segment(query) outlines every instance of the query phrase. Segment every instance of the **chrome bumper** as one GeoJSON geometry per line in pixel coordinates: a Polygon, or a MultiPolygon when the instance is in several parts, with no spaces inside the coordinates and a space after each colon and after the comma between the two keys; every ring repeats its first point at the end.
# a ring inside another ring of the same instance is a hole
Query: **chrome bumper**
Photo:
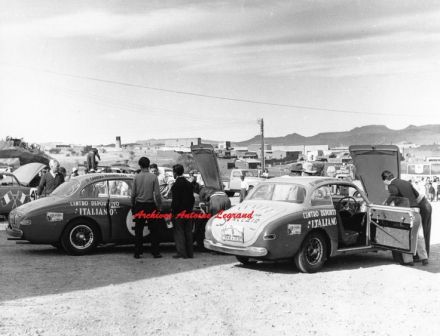
{"type": "Polygon", "coordinates": [[[6,229],[6,234],[8,238],[17,239],[22,239],[23,235],[23,231],[18,229],[11,228],[9,225],[6,229]]]}
{"type": "Polygon", "coordinates": [[[266,256],[268,252],[266,248],[258,247],[242,247],[244,248],[226,246],[222,244],[216,243],[210,240],[205,239],[204,244],[205,248],[219,252],[235,255],[245,256],[250,257],[261,257],[266,256]]]}

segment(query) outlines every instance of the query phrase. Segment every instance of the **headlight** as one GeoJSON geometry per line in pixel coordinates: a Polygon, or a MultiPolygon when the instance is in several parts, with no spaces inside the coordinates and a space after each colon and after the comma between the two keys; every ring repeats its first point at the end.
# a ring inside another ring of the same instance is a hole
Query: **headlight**
{"type": "Polygon", "coordinates": [[[24,219],[21,219],[19,223],[20,223],[20,226],[26,225],[30,225],[32,224],[31,219],[26,218],[22,218],[24,219]]]}

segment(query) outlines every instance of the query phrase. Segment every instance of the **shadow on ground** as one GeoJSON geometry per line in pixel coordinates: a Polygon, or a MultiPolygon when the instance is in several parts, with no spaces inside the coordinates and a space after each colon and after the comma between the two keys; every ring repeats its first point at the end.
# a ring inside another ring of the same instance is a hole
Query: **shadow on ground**
{"type": "MultiPolygon", "coordinates": [[[[255,277],[260,272],[294,274],[298,272],[293,262],[260,262],[245,266],[238,263],[234,256],[208,253],[209,252],[195,252],[195,259],[172,259],[176,249],[172,244],[163,245],[162,250],[163,259],[153,259],[147,245],[143,259],[133,259],[133,246],[110,246],[100,247],[93,255],[79,256],[69,256],[53,247],[46,245],[17,244],[12,241],[7,241],[4,230],[0,232],[0,302],[27,297],[64,293],[79,290],[84,290],[170,275],[227,264],[236,269],[245,268],[255,271],[255,277]]],[[[321,272],[330,272],[362,269],[395,264],[389,251],[375,253],[365,253],[356,255],[335,257],[328,260],[321,272]]],[[[413,269],[425,272],[440,273],[440,244],[431,245],[430,264],[426,267],[417,262],[413,269]]]]}
{"type": "Polygon", "coordinates": [[[169,244],[162,246],[162,252],[163,258],[154,260],[147,245],[142,259],[133,259],[133,246],[107,246],[98,248],[95,254],[83,256],[71,256],[48,245],[17,244],[12,241],[7,241],[5,231],[0,231],[0,302],[20,298],[62,293],[119,284],[184,272],[235,262],[235,258],[231,256],[212,254],[208,252],[195,252],[195,259],[173,259],[172,257],[175,253],[175,247],[169,244]]]}
{"type": "MultiPolygon", "coordinates": [[[[334,257],[327,260],[326,264],[320,272],[329,272],[345,270],[354,270],[364,268],[368,268],[389,265],[396,265],[392,257],[391,251],[380,251],[378,252],[362,253],[360,254],[334,257]]],[[[236,267],[241,267],[251,269],[258,271],[270,272],[284,274],[299,273],[295,266],[293,261],[283,261],[281,262],[260,262],[244,265],[237,263],[236,267]]],[[[403,267],[407,267],[426,272],[435,273],[440,273],[440,244],[431,245],[431,253],[428,266],[423,266],[420,262],[416,262],[413,267],[407,266],[400,266],[403,267]]]]}

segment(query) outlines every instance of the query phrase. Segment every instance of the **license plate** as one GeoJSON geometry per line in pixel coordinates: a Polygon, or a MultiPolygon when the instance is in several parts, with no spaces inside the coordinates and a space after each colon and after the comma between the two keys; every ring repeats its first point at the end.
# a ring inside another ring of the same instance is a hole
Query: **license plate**
{"type": "Polygon", "coordinates": [[[225,229],[222,234],[222,239],[223,241],[242,242],[243,244],[244,240],[244,231],[242,227],[233,227],[235,228],[230,227],[229,228],[225,228],[225,229]]]}

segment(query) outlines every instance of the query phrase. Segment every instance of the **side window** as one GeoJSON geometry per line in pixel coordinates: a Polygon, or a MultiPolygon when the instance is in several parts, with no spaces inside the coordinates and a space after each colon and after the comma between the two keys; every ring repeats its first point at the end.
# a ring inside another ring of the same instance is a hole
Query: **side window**
{"type": "Polygon", "coordinates": [[[311,196],[311,205],[314,206],[333,205],[331,197],[331,191],[329,187],[327,186],[323,186],[314,190],[311,196]]]}
{"type": "Polygon", "coordinates": [[[82,191],[80,193],[80,197],[85,198],[107,198],[108,196],[108,192],[107,181],[100,181],[98,182],[92,183],[84,187],[82,191]]]}
{"type": "Polygon", "coordinates": [[[362,197],[359,191],[355,188],[351,186],[334,184],[329,186],[330,187],[331,195],[334,196],[341,196],[339,197],[335,197],[337,198],[346,197],[348,196],[356,198],[362,198],[362,197]]]}
{"type": "Polygon", "coordinates": [[[131,183],[129,181],[121,180],[110,180],[109,183],[109,189],[110,197],[118,197],[116,198],[125,197],[131,197],[131,188],[132,190],[131,183]]]}

